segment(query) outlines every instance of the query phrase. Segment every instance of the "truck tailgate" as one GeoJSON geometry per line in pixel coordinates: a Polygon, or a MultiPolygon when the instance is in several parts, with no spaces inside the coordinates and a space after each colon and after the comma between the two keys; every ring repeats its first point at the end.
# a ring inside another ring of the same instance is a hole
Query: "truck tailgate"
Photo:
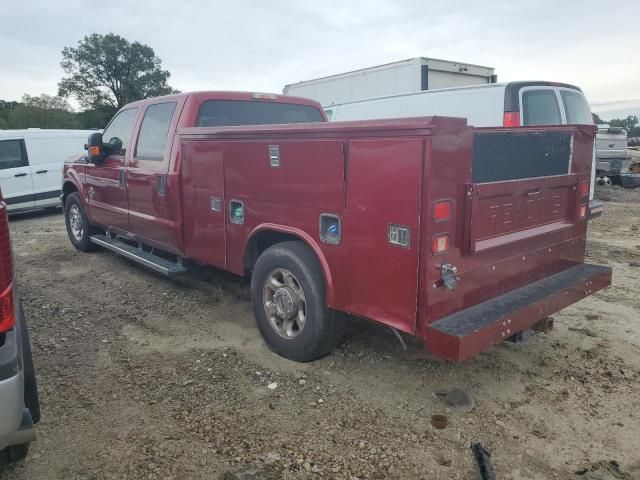
{"type": "Polygon", "coordinates": [[[425,329],[423,333],[430,351],[453,360],[462,360],[532,325],[542,318],[610,284],[611,269],[584,265],[594,128],[567,126],[512,129],[475,129],[469,154],[470,170],[458,172],[457,185],[453,172],[448,172],[446,156],[435,149],[426,168],[426,212],[423,222],[434,239],[423,254],[423,294],[421,303],[425,329]],[[449,219],[434,218],[437,205],[450,200],[452,212],[449,219]],[[450,247],[437,252],[438,245],[450,247]],[[442,236],[449,238],[437,243],[442,236]]]}

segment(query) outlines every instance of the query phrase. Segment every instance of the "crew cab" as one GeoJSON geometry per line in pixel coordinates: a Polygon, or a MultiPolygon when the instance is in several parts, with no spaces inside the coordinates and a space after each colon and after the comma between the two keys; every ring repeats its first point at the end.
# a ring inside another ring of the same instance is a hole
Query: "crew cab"
{"type": "Polygon", "coordinates": [[[72,244],[83,252],[100,245],[168,276],[184,273],[193,261],[251,277],[251,300],[258,327],[272,350],[295,361],[309,361],[329,353],[339,342],[346,312],[421,338],[434,355],[460,362],[506,339],[513,339],[533,328],[543,328],[549,315],[611,284],[611,268],[585,263],[590,178],[595,131],[594,125],[474,128],[461,118],[436,117],[328,123],[318,103],[293,97],[246,93],[200,92],[148,99],[124,107],[101,133],[90,135],[87,155],[68,160],[64,168],[63,197],[67,229],[72,244]]]}

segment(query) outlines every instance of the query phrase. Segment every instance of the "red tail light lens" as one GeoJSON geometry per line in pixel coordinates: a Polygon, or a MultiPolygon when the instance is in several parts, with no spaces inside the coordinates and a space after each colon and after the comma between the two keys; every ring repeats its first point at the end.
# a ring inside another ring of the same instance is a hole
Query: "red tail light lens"
{"type": "Polygon", "coordinates": [[[12,286],[7,287],[0,295],[0,333],[3,333],[13,328],[15,324],[15,313],[14,309],[13,300],[12,286]]]}
{"type": "Polygon", "coordinates": [[[439,201],[434,204],[433,213],[433,217],[435,221],[439,221],[448,220],[451,214],[451,203],[448,201],[439,201]]]}
{"type": "Polygon", "coordinates": [[[445,234],[443,235],[439,235],[433,238],[432,247],[432,253],[435,255],[441,254],[445,252],[449,249],[449,235],[445,234]]]}
{"type": "Polygon", "coordinates": [[[504,113],[503,122],[503,126],[508,127],[516,127],[520,126],[520,116],[519,112],[506,112],[504,113]]]}
{"type": "Polygon", "coordinates": [[[590,183],[585,181],[586,182],[581,182],[579,185],[579,193],[581,197],[583,197],[589,194],[590,190],[590,183]]]}
{"type": "Polygon", "coordinates": [[[15,315],[13,301],[12,283],[13,279],[12,253],[9,233],[8,216],[6,210],[6,206],[0,203],[0,293],[0,323],[0,333],[10,330],[15,324],[15,315]]]}

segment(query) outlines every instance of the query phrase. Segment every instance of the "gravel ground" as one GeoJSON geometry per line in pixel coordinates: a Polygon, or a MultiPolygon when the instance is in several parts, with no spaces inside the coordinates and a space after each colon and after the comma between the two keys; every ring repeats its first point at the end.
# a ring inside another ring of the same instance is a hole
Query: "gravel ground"
{"type": "Polygon", "coordinates": [[[614,267],[614,286],[556,315],[556,328],[550,335],[535,335],[527,344],[503,344],[459,366],[429,357],[420,344],[408,337],[406,352],[387,330],[365,322],[352,321],[347,339],[333,355],[309,364],[296,364],[276,356],[265,347],[251,317],[247,282],[217,271],[202,268],[175,282],[161,278],[104,250],[84,255],[71,247],[59,211],[12,218],[11,225],[21,295],[30,328],[42,403],[42,421],[28,459],[3,474],[8,479],[198,479],[241,478],[238,473],[248,464],[260,472],[252,478],[330,479],[475,479],[470,442],[480,442],[491,451],[497,479],[640,479],[640,324],[640,234],[640,193],[612,189],[600,191],[606,201],[606,216],[590,224],[589,259],[614,267]],[[472,411],[446,405],[436,391],[458,386],[476,401],[472,411]],[[448,416],[448,427],[439,431],[430,426],[433,413],[448,416]]]}

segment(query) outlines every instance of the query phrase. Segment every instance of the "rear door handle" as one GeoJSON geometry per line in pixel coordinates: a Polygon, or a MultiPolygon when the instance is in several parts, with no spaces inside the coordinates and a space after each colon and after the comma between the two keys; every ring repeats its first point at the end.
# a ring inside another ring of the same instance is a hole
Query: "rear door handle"
{"type": "Polygon", "coordinates": [[[39,174],[46,173],[49,171],[45,169],[43,170],[39,170],[35,173],[39,174]]]}
{"type": "Polygon", "coordinates": [[[22,177],[27,176],[27,173],[17,173],[19,174],[15,174],[14,177],[22,177]]]}

